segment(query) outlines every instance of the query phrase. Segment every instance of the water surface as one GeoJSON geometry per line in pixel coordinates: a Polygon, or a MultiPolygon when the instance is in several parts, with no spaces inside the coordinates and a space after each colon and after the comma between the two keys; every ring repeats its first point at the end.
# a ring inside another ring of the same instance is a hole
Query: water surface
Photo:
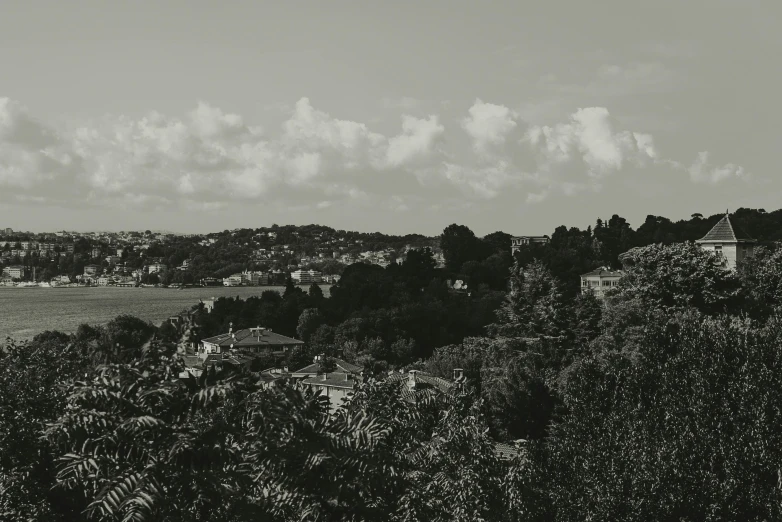
{"type": "MultiPolygon", "coordinates": [[[[255,287],[217,287],[184,289],[148,288],[77,287],[73,288],[26,288],[0,287],[0,344],[9,336],[17,340],[28,338],[47,330],[57,330],[71,334],[83,323],[94,325],[104,324],[121,314],[132,315],[151,322],[157,325],[169,316],[191,307],[202,299],[214,297],[242,297],[258,296],[265,290],[283,291],[285,287],[275,286],[255,287]]],[[[320,285],[325,295],[329,295],[329,285],[320,285]]],[[[308,290],[308,285],[301,285],[304,290],[308,290]]]]}

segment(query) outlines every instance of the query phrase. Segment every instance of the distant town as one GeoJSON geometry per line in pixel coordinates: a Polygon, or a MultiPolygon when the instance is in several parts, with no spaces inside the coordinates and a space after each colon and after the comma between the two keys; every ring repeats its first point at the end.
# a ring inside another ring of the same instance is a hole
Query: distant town
{"type": "Polygon", "coordinates": [[[332,283],[338,281],[344,267],[356,263],[374,264],[384,267],[394,262],[402,263],[409,249],[427,247],[432,249],[436,262],[442,265],[445,260],[436,239],[418,235],[396,236],[340,231],[317,225],[299,227],[274,225],[268,228],[242,229],[199,235],[187,235],[147,231],[141,232],[77,232],[33,233],[16,231],[10,228],[0,229],[0,286],[35,287],[102,286],[129,287],[256,286],[285,284],[290,277],[295,284],[332,283]]]}

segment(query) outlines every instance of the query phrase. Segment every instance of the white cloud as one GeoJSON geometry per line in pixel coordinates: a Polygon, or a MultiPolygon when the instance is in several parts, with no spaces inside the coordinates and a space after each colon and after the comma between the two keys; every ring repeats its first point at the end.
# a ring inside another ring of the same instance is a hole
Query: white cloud
{"type": "Polygon", "coordinates": [[[507,135],[518,126],[515,120],[518,116],[508,107],[484,102],[477,98],[475,102],[469,110],[469,116],[462,120],[462,127],[473,140],[473,145],[478,153],[486,153],[489,146],[498,146],[505,143],[507,135]]]}
{"type": "Polygon", "coordinates": [[[553,165],[579,159],[585,164],[587,174],[594,179],[599,179],[622,168],[626,161],[631,160],[640,165],[646,160],[654,160],[657,156],[651,135],[628,131],[614,131],[608,110],[602,107],[579,108],[571,117],[569,122],[550,126],[529,126],[525,139],[535,152],[539,153],[544,169],[550,169],[553,165]]]}
{"type": "Polygon", "coordinates": [[[387,166],[396,167],[418,159],[425,159],[433,153],[434,146],[445,130],[444,126],[439,123],[437,116],[431,115],[424,120],[407,115],[403,115],[402,134],[393,137],[389,140],[386,157],[387,166]]]}
{"type": "Polygon", "coordinates": [[[697,183],[704,183],[717,184],[728,179],[734,178],[744,180],[748,180],[751,176],[740,166],[730,163],[720,166],[713,167],[708,164],[709,153],[705,151],[699,153],[695,161],[687,170],[692,180],[697,183]]]}
{"type": "Polygon", "coordinates": [[[653,136],[638,131],[619,129],[603,106],[578,109],[563,122],[549,126],[529,125],[513,109],[477,99],[460,120],[461,129],[446,129],[436,114],[421,118],[403,114],[399,132],[386,135],[373,131],[365,123],[339,119],[313,106],[308,98],[300,98],[275,134],[250,124],[240,116],[200,102],[181,118],[152,111],[142,118],[109,117],[60,131],[33,118],[22,104],[0,97],[0,200],[114,206],[121,208],[178,206],[187,211],[221,210],[237,203],[272,202],[284,208],[327,208],[340,202],[408,211],[412,205],[435,205],[449,197],[487,201],[510,191],[531,205],[559,193],[568,196],[599,189],[601,180],[628,168],[641,169],[651,163],[665,163],[689,172],[693,182],[717,183],[728,178],[748,177],[739,165],[709,166],[706,152],[690,167],[659,156],[653,136]],[[469,137],[470,147],[459,143],[469,137]],[[514,134],[525,135],[520,142],[514,134]]]}

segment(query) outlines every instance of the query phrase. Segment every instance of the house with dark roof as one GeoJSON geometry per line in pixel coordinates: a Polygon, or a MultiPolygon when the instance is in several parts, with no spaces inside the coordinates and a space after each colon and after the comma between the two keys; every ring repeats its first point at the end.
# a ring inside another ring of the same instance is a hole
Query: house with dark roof
{"type": "Polygon", "coordinates": [[[613,270],[606,267],[601,267],[580,276],[581,280],[581,293],[593,292],[597,298],[602,298],[606,291],[618,285],[619,281],[624,274],[621,270],[613,270]]]}
{"type": "Polygon", "coordinates": [[[231,325],[228,333],[222,334],[202,340],[199,345],[198,352],[207,354],[216,353],[228,353],[249,356],[265,354],[270,355],[284,355],[292,348],[303,345],[303,341],[272,332],[271,329],[259,327],[239,330],[234,333],[231,325]]]}
{"type": "Polygon", "coordinates": [[[185,370],[181,376],[186,377],[187,372],[197,377],[208,367],[215,367],[218,371],[226,365],[241,366],[249,366],[254,358],[260,355],[285,355],[291,348],[305,344],[302,341],[274,333],[268,329],[259,327],[240,330],[234,333],[231,326],[228,333],[204,339],[199,343],[195,354],[184,355],[185,370]]]}
{"type": "Polygon", "coordinates": [[[308,386],[315,391],[321,391],[322,396],[328,397],[332,413],[337,410],[347,396],[351,394],[356,384],[361,382],[363,378],[363,368],[338,358],[332,358],[333,368],[327,368],[332,371],[324,371],[324,357],[322,354],[314,357],[313,363],[290,374],[293,379],[297,380],[303,385],[308,386]]]}
{"type": "MultiPolygon", "coordinates": [[[[291,374],[293,378],[307,378],[314,377],[322,373],[322,363],[325,357],[322,353],[321,355],[314,356],[313,363],[305,367],[295,371],[291,374]]],[[[334,364],[334,369],[331,373],[344,373],[360,375],[363,370],[363,367],[352,364],[338,358],[331,358],[334,364]]]]}
{"type": "Polygon", "coordinates": [[[726,213],[704,237],[695,241],[699,246],[706,250],[712,251],[724,258],[728,269],[735,269],[736,265],[743,260],[753,256],[756,240],[752,238],[744,231],[731,222],[729,215],[726,213]]]}

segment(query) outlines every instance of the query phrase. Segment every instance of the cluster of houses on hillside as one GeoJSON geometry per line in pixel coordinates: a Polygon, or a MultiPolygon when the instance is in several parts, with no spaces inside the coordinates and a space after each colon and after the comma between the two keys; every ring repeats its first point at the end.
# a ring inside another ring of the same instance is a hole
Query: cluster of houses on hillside
{"type": "MultiPolygon", "coordinates": [[[[220,370],[227,365],[251,367],[253,359],[263,355],[276,355],[282,357],[290,351],[303,345],[302,341],[272,332],[269,328],[257,327],[233,331],[232,324],[227,333],[204,339],[199,344],[186,347],[188,353],[183,355],[185,367],[179,378],[184,379],[198,378],[206,371],[220,370]]],[[[286,383],[302,388],[309,388],[327,398],[332,415],[365,379],[364,367],[336,358],[329,358],[317,354],[311,363],[301,368],[291,369],[286,366],[268,368],[254,373],[263,387],[268,387],[286,383]]],[[[401,399],[413,403],[425,399],[431,394],[451,394],[462,388],[467,382],[463,369],[455,368],[451,379],[446,379],[415,370],[403,371],[389,371],[383,378],[399,387],[401,399]]],[[[494,443],[495,454],[502,459],[510,459],[518,454],[522,440],[514,444],[494,443]]],[[[179,316],[169,319],[174,323],[183,325],[179,316]]]]}
{"type": "MultiPolygon", "coordinates": [[[[303,341],[284,336],[262,326],[234,331],[231,325],[227,333],[204,339],[196,346],[187,347],[191,353],[183,355],[185,369],[180,378],[198,377],[208,369],[221,370],[225,365],[250,366],[253,359],[260,356],[273,356],[284,357],[291,350],[304,345],[303,341]]],[[[256,374],[266,387],[281,379],[287,379],[320,391],[329,401],[331,410],[335,411],[353,390],[355,385],[363,379],[364,371],[363,367],[335,358],[330,360],[331,369],[325,366],[326,358],[322,355],[316,355],[311,365],[291,370],[287,367],[265,369],[256,374]]],[[[438,392],[447,393],[454,387],[464,382],[463,370],[457,368],[451,381],[413,370],[406,373],[389,372],[388,379],[399,383],[402,389],[402,397],[406,400],[415,400],[417,391],[432,389],[438,392]]]]}
{"type": "MultiPolygon", "coordinates": [[[[723,257],[728,269],[733,270],[739,262],[753,256],[756,240],[752,238],[745,232],[733,224],[727,214],[703,237],[695,242],[705,250],[711,251],[723,257]]],[[[597,298],[602,298],[606,291],[618,285],[620,280],[624,274],[624,270],[614,270],[603,267],[581,275],[581,293],[593,292],[597,298]]],[[[629,261],[631,250],[619,256],[620,261],[626,266],[629,261]]]]}

